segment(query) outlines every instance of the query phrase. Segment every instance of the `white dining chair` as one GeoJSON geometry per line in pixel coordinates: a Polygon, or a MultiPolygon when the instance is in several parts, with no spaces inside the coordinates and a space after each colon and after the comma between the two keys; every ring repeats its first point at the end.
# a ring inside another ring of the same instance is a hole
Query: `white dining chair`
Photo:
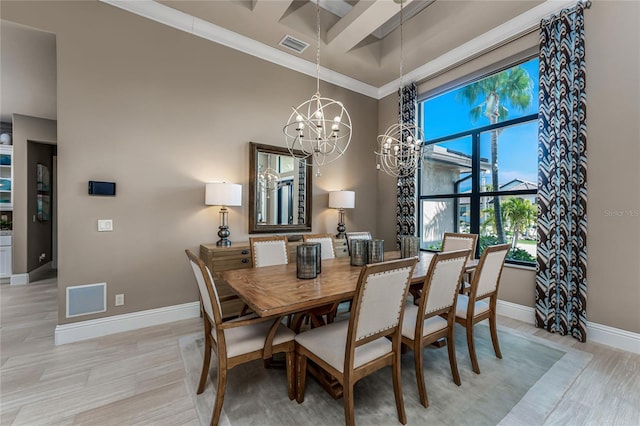
{"type": "Polygon", "coordinates": [[[250,237],[250,248],[253,265],[255,267],[261,267],[288,263],[288,238],[285,236],[268,236],[264,237],[250,237]]]}
{"type": "Polygon", "coordinates": [[[461,250],[451,252],[437,253],[432,257],[427,274],[422,285],[421,297],[418,305],[410,304],[406,305],[402,328],[402,343],[413,350],[416,378],[420,400],[423,406],[429,406],[423,368],[423,348],[441,339],[446,339],[451,372],[455,384],[461,384],[456,358],[454,336],[456,303],[459,283],[470,250],[461,250]]]}
{"type": "Polygon", "coordinates": [[[407,424],[401,387],[400,364],[400,333],[406,297],[417,258],[411,258],[366,265],[361,270],[356,288],[352,309],[349,321],[340,321],[307,331],[296,335],[297,371],[297,403],[303,403],[306,384],[307,360],[310,360],[337,380],[343,386],[343,399],[346,424],[350,426],[355,424],[354,401],[354,385],[360,379],[386,366],[391,365],[393,385],[398,419],[403,424],[407,424]]]}
{"type": "MultiPolygon", "coordinates": [[[[441,252],[461,250],[470,250],[468,261],[470,261],[475,258],[477,244],[478,238],[478,234],[445,232],[443,236],[441,252]]],[[[461,282],[460,292],[464,293],[468,293],[473,272],[473,270],[467,269],[463,275],[461,282]]]]}
{"type": "Polygon", "coordinates": [[[480,371],[475,349],[473,329],[475,324],[489,318],[490,333],[496,358],[502,359],[497,333],[496,312],[497,298],[500,279],[506,257],[512,245],[505,244],[486,247],[481,256],[471,283],[469,294],[457,294],[456,322],[466,328],[467,343],[473,371],[479,375],[480,371]]]}
{"type": "MultiPolygon", "coordinates": [[[[217,425],[220,418],[225,394],[228,370],[236,366],[253,360],[268,359],[275,353],[286,353],[286,369],[289,399],[294,399],[294,350],[295,346],[294,339],[295,333],[281,324],[280,318],[263,318],[250,315],[223,322],[221,307],[211,273],[203,261],[190,250],[185,250],[197,282],[201,298],[205,342],[204,346],[203,363],[197,393],[201,394],[205,390],[211,359],[211,353],[215,351],[215,358],[217,365],[217,384],[216,397],[210,425],[217,425]]],[[[256,392],[260,388],[253,387],[256,392]]]]}

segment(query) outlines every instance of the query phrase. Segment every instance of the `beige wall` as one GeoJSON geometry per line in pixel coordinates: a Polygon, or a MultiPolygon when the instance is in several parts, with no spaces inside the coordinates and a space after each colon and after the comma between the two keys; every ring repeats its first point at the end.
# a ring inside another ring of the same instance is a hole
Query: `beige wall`
{"type": "MultiPolygon", "coordinates": [[[[218,219],[217,209],[203,206],[204,181],[225,180],[244,184],[243,207],[231,208],[230,221],[233,241],[247,240],[248,141],[284,145],[280,129],[291,107],[308,98],[313,93],[314,79],[95,2],[2,2],[2,18],[57,34],[58,99],[59,231],[60,312],[64,312],[64,291],[67,286],[107,281],[108,285],[108,316],[197,300],[196,291],[183,254],[184,248],[196,249],[201,242],[214,242],[218,219]],[[117,181],[119,194],[114,198],[95,198],[86,195],[86,181],[92,179],[117,181]],[[115,230],[111,233],[96,233],[97,218],[113,218],[115,230]],[[127,305],[115,309],[112,296],[125,292],[127,305]]],[[[586,15],[588,87],[589,181],[589,230],[588,317],[590,321],[640,333],[640,284],[636,267],[640,261],[640,218],[632,213],[640,211],[639,124],[637,119],[640,108],[638,23],[640,5],[636,2],[595,2],[586,15]]],[[[395,181],[374,169],[375,136],[397,118],[395,94],[378,102],[346,90],[322,84],[322,94],[342,99],[350,111],[356,131],[345,160],[322,169],[323,177],[314,180],[314,232],[334,231],[338,213],[327,209],[327,190],[348,189],[356,191],[356,208],[347,212],[347,230],[373,229],[376,237],[394,240],[395,181]]],[[[510,268],[505,274],[501,295],[506,301],[533,306],[534,273],[510,268]]],[[[61,315],[60,323],[70,322],[61,315]]]]}
{"type": "MultiPolygon", "coordinates": [[[[183,249],[197,250],[200,243],[211,243],[217,239],[218,208],[204,206],[204,182],[222,180],[244,184],[243,207],[230,208],[231,241],[247,241],[249,141],[284,146],[283,127],[292,107],[309,98],[315,91],[314,79],[98,2],[2,2],[2,18],[54,33],[57,37],[58,101],[59,255],[59,323],[65,323],[65,287],[107,281],[108,300],[107,316],[197,301],[197,290],[183,249]],[[88,197],[87,180],[104,180],[117,182],[117,197],[88,197]],[[97,233],[97,219],[113,219],[114,231],[97,233]],[[126,305],[116,308],[113,302],[116,293],[124,293],[126,305]]],[[[344,188],[356,191],[356,208],[347,212],[347,228],[374,229],[376,200],[374,160],[370,141],[375,140],[377,129],[369,124],[377,117],[377,100],[321,83],[322,94],[342,100],[348,108],[356,131],[344,160],[322,169],[322,177],[314,179],[313,204],[313,231],[332,232],[337,224],[337,211],[327,209],[327,191],[344,188]]],[[[96,316],[84,316],[73,320],[88,320],[96,316]]]]}
{"type": "MultiPolygon", "coordinates": [[[[640,35],[637,24],[640,18],[640,2],[613,1],[609,2],[593,2],[593,7],[585,12],[587,77],[588,179],[588,276],[587,313],[588,321],[640,333],[640,275],[637,268],[640,263],[640,168],[637,163],[640,159],[640,88],[638,76],[640,72],[640,35]]],[[[535,272],[529,270],[506,268],[499,295],[502,300],[534,307],[535,272]]],[[[389,239],[395,232],[391,220],[396,211],[384,201],[384,194],[388,194],[392,186],[386,179],[380,179],[378,233],[389,239]]],[[[449,72],[420,85],[421,91],[431,90],[488,65],[487,59],[482,57],[449,72]]],[[[379,102],[379,131],[383,129],[389,121],[395,119],[397,96],[392,94],[379,102]]],[[[537,39],[529,37],[492,54],[492,61],[496,62],[515,53],[512,46],[527,50],[537,39]]]]}

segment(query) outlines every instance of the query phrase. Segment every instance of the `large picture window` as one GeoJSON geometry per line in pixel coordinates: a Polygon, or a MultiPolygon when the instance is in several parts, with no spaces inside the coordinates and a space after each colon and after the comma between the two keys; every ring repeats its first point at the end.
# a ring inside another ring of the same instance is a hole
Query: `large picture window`
{"type": "Polygon", "coordinates": [[[497,72],[442,94],[428,97],[420,102],[419,124],[424,130],[426,139],[420,172],[418,177],[421,249],[440,250],[443,232],[479,233],[479,255],[486,246],[507,242],[513,244],[507,261],[530,265],[535,263],[536,255],[537,136],[538,86],[538,59],[536,58],[497,72]]]}

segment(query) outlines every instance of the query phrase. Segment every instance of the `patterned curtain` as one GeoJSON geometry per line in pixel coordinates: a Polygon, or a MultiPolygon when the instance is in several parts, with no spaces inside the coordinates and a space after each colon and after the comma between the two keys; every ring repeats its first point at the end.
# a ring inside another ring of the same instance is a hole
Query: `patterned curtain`
{"type": "Polygon", "coordinates": [[[539,163],[537,271],[536,280],[536,327],[566,335],[570,335],[585,343],[586,338],[587,250],[587,155],[584,24],[583,4],[579,3],[576,7],[561,12],[559,16],[554,16],[541,22],[539,73],[540,84],[539,139],[538,157],[539,163]]]}
{"type": "MultiPolygon", "coordinates": [[[[416,191],[417,185],[415,173],[411,173],[403,177],[399,177],[397,183],[397,222],[396,226],[397,244],[399,248],[400,237],[406,235],[415,235],[416,229],[416,191]]],[[[401,101],[399,97],[399,108],[403,123],[414,125],[416,122],[417,100],[417,87],[414,82],[405,86],[399,91],[399,95],[403,97],[401,101]]]]}

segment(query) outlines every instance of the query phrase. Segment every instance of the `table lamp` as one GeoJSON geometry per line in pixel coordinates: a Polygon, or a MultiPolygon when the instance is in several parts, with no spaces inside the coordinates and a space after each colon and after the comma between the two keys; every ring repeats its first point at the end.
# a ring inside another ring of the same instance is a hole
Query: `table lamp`
{"type": "Polygon", "coordinates": [[[339,221],[337,229],[338,233],[335,238],[342,239],[346,237],[345,233],[346,229],[344,221],[345,209],[355,207],[355,191],[347,191],[342,190],[338,191],[333,191],[329,193],[329,208],[335,208],[339,210],[339,221]]]}
{"type": "Polygon", "coordinates": [[[205,205],[220,206],[220,224],[218,234],[220,240],[216,242],[216,246],[231,246],[231,242],[228,238],[230,234],[228,223],[228,211],[227,206],[241,206],[242,192],[242,185],[224,182],[222,183],[206,183],[205,192],[205,205]]]}

